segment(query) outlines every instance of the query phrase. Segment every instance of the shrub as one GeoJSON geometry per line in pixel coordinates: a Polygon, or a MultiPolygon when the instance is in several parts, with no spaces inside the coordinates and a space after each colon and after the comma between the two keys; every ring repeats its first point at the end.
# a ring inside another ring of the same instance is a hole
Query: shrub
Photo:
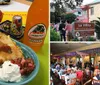
{"type": "Polygon", "coordinates": [[[53,41],[60,41],[61,39],[60,38],[60,34],[55,31],[56,30],[51,29],[50,32],[50,40],[53,41]]]}
{"type": "Polygon", "coordinates": [[[97,40],[93,37],[89,37],[88,36],[87,41],[95,41],[97,40]]]}

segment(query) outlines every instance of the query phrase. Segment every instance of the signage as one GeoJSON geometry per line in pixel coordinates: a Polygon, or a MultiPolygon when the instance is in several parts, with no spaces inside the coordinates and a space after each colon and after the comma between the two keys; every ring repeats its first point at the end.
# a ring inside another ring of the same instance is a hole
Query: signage
{"type": "Polygon", "coordinates": [[[88,36],[93,36],[94,34],[94,23],[75,23],[75,33],[77,37],[88,36]]]}

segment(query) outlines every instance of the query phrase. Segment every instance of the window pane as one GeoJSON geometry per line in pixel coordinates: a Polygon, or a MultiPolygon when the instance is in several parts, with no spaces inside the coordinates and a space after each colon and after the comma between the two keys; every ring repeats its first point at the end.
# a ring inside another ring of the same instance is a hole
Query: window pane
{"type": "Polygon", "coordinates": [[[90,10],[91,11],[91,15],[95,14],[94,13],[94,8],[92,6],[90,10]]]}

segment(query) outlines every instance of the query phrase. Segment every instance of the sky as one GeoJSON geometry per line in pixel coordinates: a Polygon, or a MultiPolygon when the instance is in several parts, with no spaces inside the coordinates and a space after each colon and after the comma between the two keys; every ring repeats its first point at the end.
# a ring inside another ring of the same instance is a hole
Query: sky
{"type": "Polygon", "coordinates": [[[88,4],[94,2],[98,2],[99,1],[100,3],[100,0],[84,0],[83,3],[83,5],[88,4]]]}
{"type": "Polygon", "coordinates": [[[83,5],[91,3],[97,0],[83,0],[83,5]]]}

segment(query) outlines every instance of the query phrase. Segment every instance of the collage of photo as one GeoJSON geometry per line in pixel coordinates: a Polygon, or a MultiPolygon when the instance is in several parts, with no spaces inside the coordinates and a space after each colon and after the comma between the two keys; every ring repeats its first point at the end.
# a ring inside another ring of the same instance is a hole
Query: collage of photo
{"type": "Polygon", "coordinates": [[[100,0],[0,0],[0,85],[100,85],[100,0]]]}
{"type": "Polygon", "coordinates": [[[48,30],[47,30],[49,27],[49,0],[7,0],[0,0],[0,85],[49,85],[49,37],[48,30]]]}
{"type": "Polygon", "coordinates": [[[100,85],[100,0],[50,0],[50,42],[51,40],[50,47],[50,85],[100,85]]]}

